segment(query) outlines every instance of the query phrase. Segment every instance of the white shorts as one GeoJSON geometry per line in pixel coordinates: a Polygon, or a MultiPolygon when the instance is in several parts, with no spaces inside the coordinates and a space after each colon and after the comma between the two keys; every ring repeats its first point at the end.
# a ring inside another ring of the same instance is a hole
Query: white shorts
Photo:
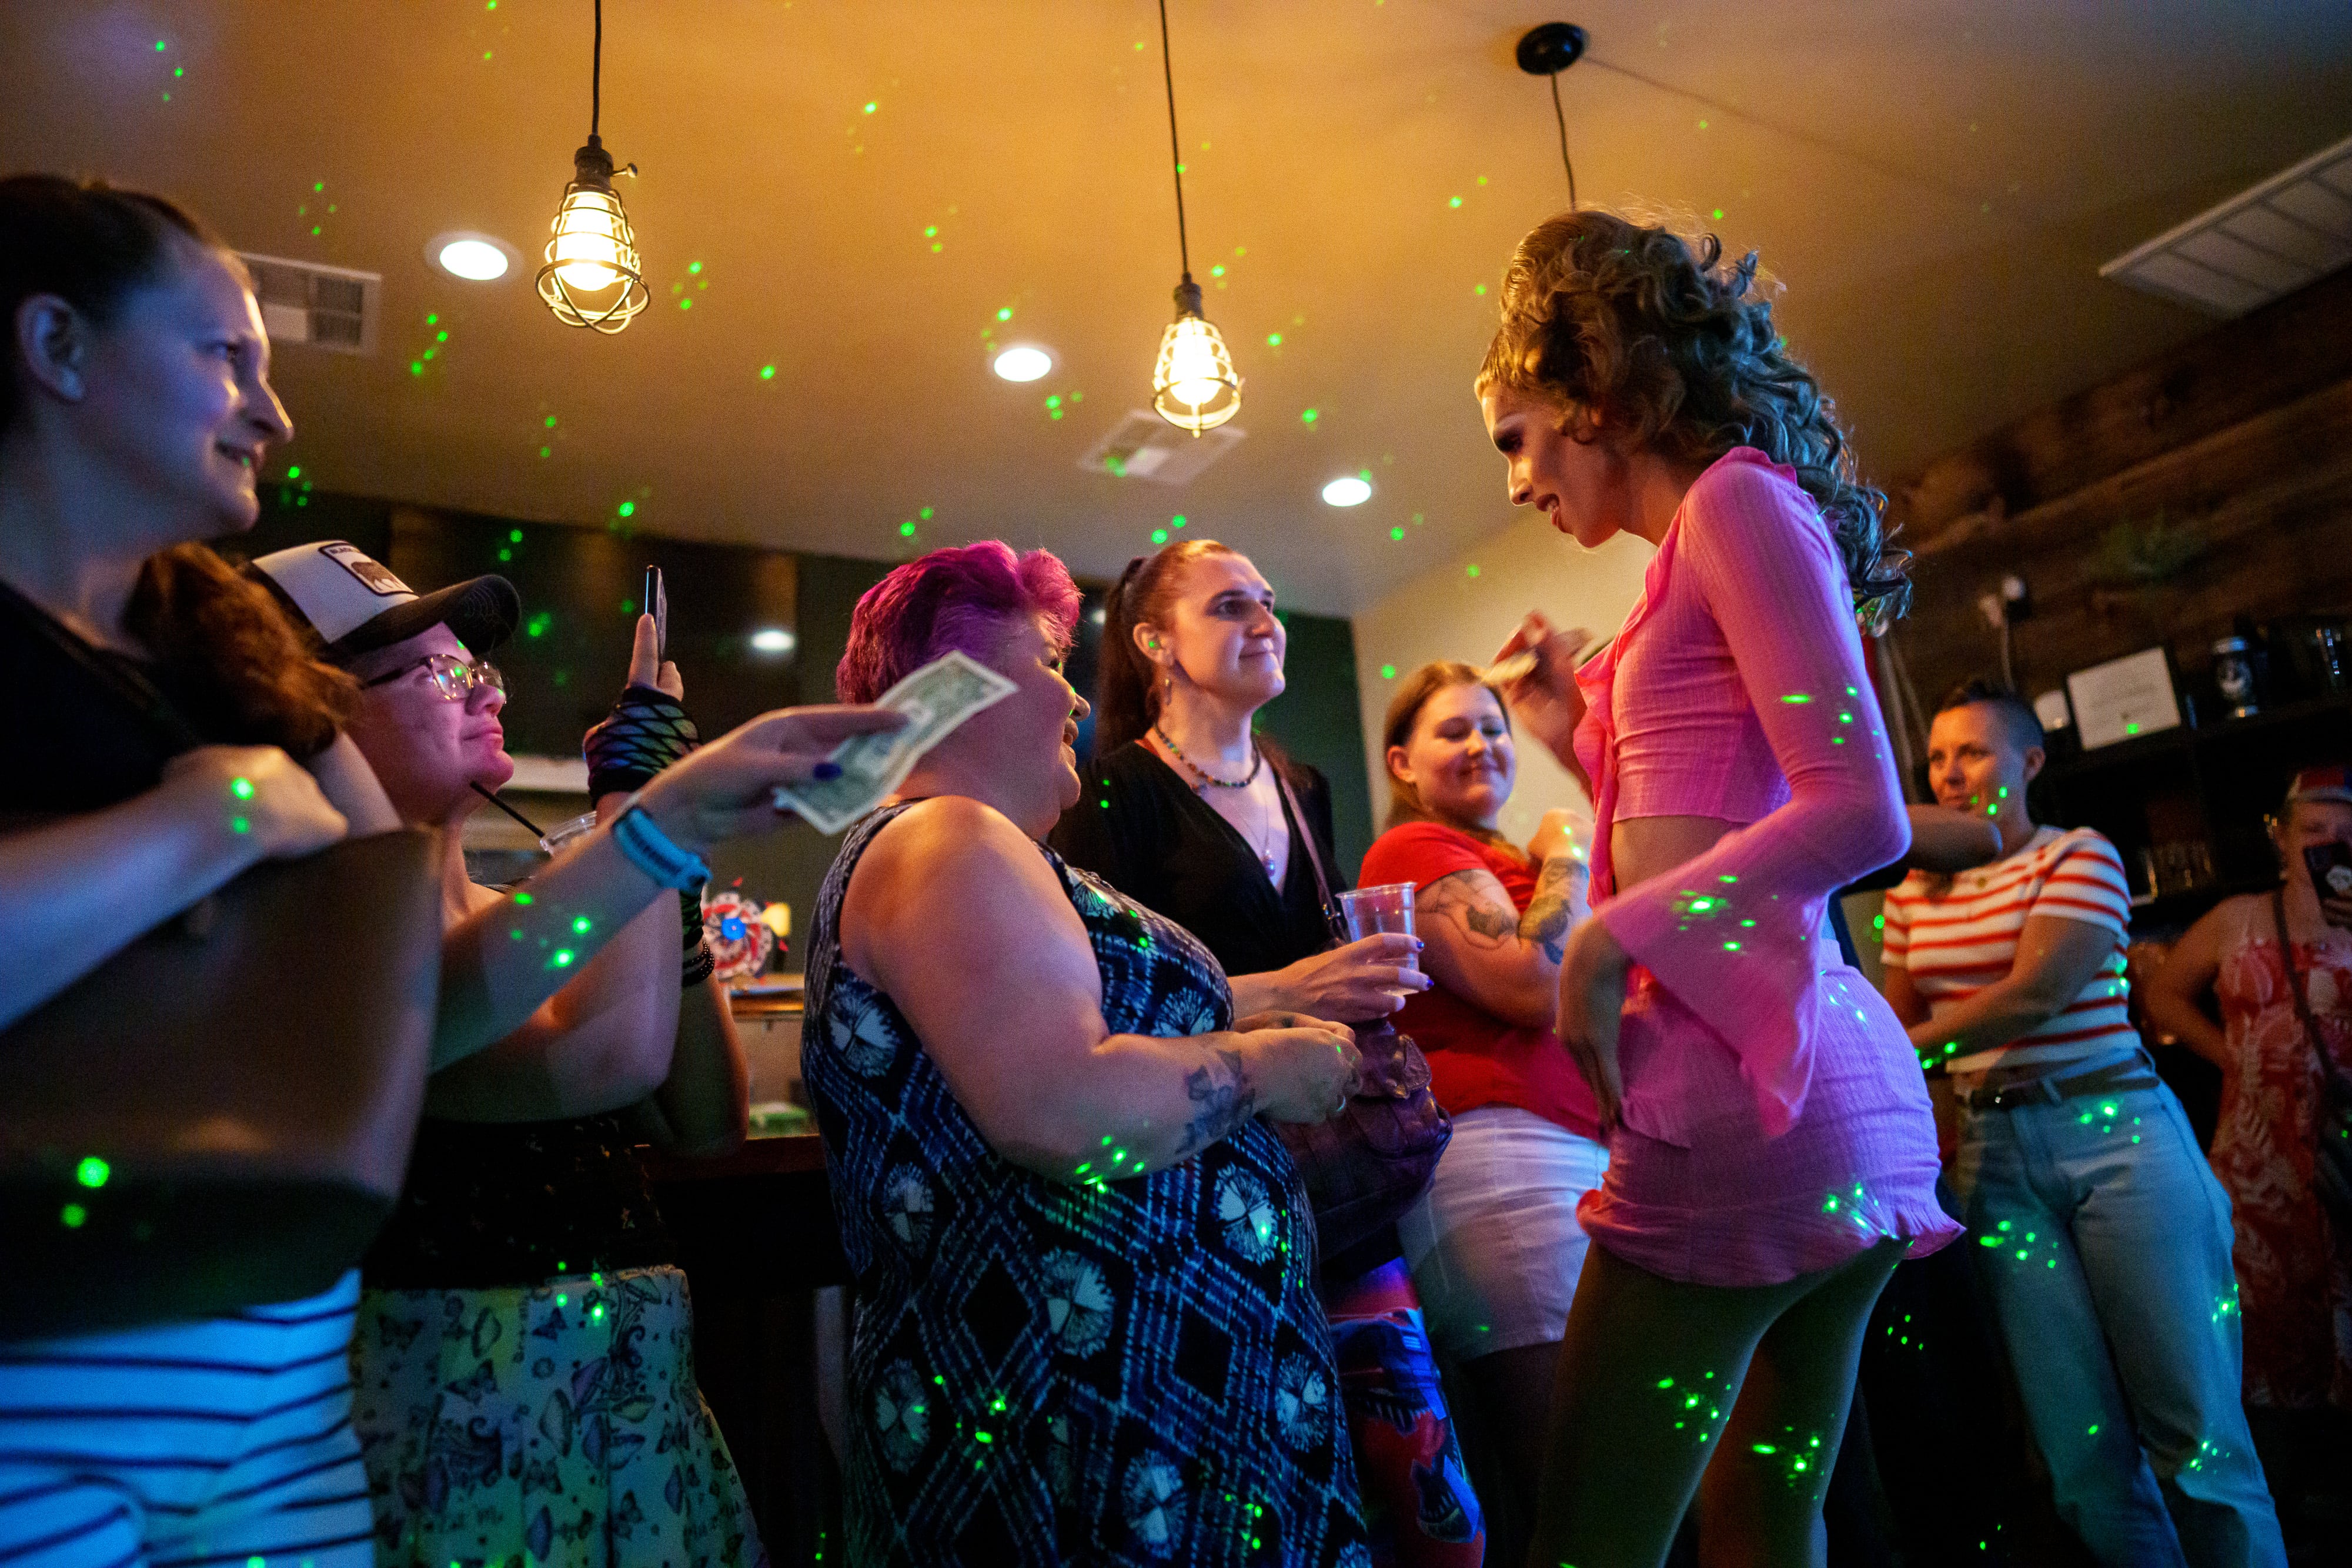
{"type": "Polygon", "coordinates": [[[1454,1135],[1427,1191],[1399,1221],[1400,1235],[1433,1343],[1441,1361],[1456,1364],[1487,1354],[1559,1341],[1589,1243],[1575,1214],[1582,1194],[1599,1186],[1608,1165],[1607,1148],[1529,1111],[1487,1105],[1454,1117],[1454,1135]]]}

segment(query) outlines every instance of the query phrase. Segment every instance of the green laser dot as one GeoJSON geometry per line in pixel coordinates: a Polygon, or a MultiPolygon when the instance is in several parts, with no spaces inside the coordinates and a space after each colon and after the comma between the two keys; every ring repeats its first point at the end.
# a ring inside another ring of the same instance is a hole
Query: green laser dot
{"type": "Polygon", "coordinates": [[[760,380],[772,380],[776,372],[776,366],[771,363],[761,367],[759,372],[760,380]]]}
{"type": "Polygon", "coordinates": [[[559,949],[552,955],[551,961],[552,966],[558,967],[570,967],[576,956],[571,948],[559,949]]]}
{"type": "Polygon", "coordinates": [[[899,525],[898,531],[902,537],[913,537],[917,530],[917,526],[912,520],[903,522],[899,525]]]}
{"type": "Polygon", "coordinates": [[[110,1167],[103,1158],[93,1155],[82,1158],[77,1167],[76,1177],[80,1186],[93,1189],[102,1188],[110,1177],[110,1167]]]}
{"type": "Polygon", "coordinates": [[[233,796],[240,800],[250,800],[256,792],[255,788],[247,778],[238,777],[232,779],[230,789],[233,796]]]}
{"type": "Polygon", "coordinates": [[[1179,514],[1171,517],[1171,527],[1181,529],[1188,526],[1188,517],[1184,515],[1179,514]]]}
{"type": "Polygon", "coordinates": [[[1000,308],[996,314],[996,318],[1000,322],[1012,319],[1013,312],[1010,308],[1000,308]]]}
{"type": "Polygon", "coordinates": [[[286,476],[289,480],[297,480],[300,477],[301,472],[299,465],[291,465],[288,470],[286,476]]]}
{"type": "Polygon", "coordinates": [[[244,834],[250,831],[250,823],[248,819],[243,816],[236,816],[231,819],[230,825],[234,833],[244,834]]]}
{"type": "Polygon", "coordinates": [[[1384,664],[1379,667],[1381,677],[1384,680],[1393,680],[1397,674],[1397,667],[1392,664],[1384,664]]]}
{"type": "Polygon", "coordinates": [[[583,915],[574,918],[572,927],[575,934],[585,935],[591,931],[593,924],[591,918],[583,915]]]}
{"type": "Polygon", "coordinates": [[[533,895],[526,891],[520,891],[513,894],[514,901],[518,905],[528,906],[534,903],[533,895]]]}
{"type": "Polygon", "coordinates": [[[67,1228],[79,1228],[87,1220],[87,1210],[79,1204],[68,1203],[62,1207],[59,1214],[59,1223],[67,1228]]]}
{"type": "Polygon", "coordinates": [[[1154,528],[1150,536],[1151,542],[1157,545],[1165,544],[1171,536],[1166,528],[1154,528]]]}
{"type": "Polygon", "coordinates": [[[1302,411],[1300,416],[1302,423],[1312,425],[1317,423],[1319,417],[1319,411],[1311,407],[1302,411]]]}
{"type": "Polygon", "coordinates": [[[633,516],[635,509],[634,502],[625,501],[616,507],[617,516],[625,518],[633,516]]]}

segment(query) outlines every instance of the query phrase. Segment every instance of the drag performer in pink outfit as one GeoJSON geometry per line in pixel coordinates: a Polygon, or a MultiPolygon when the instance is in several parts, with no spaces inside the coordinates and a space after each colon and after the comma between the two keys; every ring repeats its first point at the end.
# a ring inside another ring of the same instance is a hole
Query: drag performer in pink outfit
{"type": "Polygon", "coordinates": [[[1592,918],[1571,936],[1560,971],[1559,1036],[1595,1091],[1612,1139],[1607,1177],[1579,1208],[1592,1244],[1566,1326],[1533,1563],[1608,1568],[1660,1563],[1696,1488],[1709,1563],[1819,1563],[1820,1505],[1841,1437],[1869,1311],[1897,1261],[1960,1234],[1935,1199],[1936,1143],[1925,1087],[1903,1026],[1823,929],[1832,892],[1904,854],[1909,835],[1878,707],[1864,670],[1856,615],[1899,609],[1904,583],[1881,556],[1880,495],[1858,484],[1825,397],[1783,349],[1754,284],[1755,258],[1724,265],[1718,246],[1591,211],[1548,220],[1524,239],[1504,278],[1502,321],[1475,388],[1516,504],[1536,506],[1587,549],[1625,531],[1656,546],[1641,597],[1607,651],[1577,670],[1577,642],[1532,616],[1502,653],[1533,651],[1537,667],[1506,692],[1518,720],[1588,784],[1596,804],[1592,918]]]}

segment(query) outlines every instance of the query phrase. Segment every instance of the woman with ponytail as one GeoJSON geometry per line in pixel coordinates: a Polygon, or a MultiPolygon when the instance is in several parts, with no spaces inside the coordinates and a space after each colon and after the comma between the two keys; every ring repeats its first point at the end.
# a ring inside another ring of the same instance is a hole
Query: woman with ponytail
{"type": "MultiPolygon", "coordinates": [[[[1418,967],[1419,939],[1387,934],[1333,947],[1317,873],[1336,892],[1348,884],[1335,866],[1328,786],[1317,771],[1287,760],[1254,727],[1256,712],[1283,691],[1286,636],[1271,588],[1245,557],[1217,541],[1195,538],[1131,561],[1109,596],[1097,682],[1094,756],[1076,806],[1065,813],[1051,840],[1057,852],[1194,934],[1228,971],[1238,1010],[1294,1012],[1351,1023],[1385,1019],[1430,983],[1418,967]]],[[[1332,1327],[1377,1561],[1437,1568],[1468,1568],[1483,1555],[1483,1521],[1462,1465],[1393,1223],[1320,1262],[1320,1293],[1332,1327]]]]}

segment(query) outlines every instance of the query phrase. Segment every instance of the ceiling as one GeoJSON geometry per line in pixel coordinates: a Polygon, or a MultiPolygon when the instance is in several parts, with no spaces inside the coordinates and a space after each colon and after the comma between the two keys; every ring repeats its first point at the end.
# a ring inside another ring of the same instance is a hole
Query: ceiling
{"type": "Polygon", "coordinates": [[[1553,16],[1587,26],[1592,50],[1562,81],[1582,199],[1685,215],[1764,255],[1791,341],[1838,398],[1880,480],[2201,329],[2200,318],[2096,278],[2100,262],[2352,131],[2352,8],[2336,0],[2245,3],[1632,0],[1172,0],[1193,265],[1247,382],[1239,447],[1181,490],[1078,470],[1076,460],[1129,409],[1141,407],[1178,267],[1154,8],[1146,1],[610,0],[606,14],[603,134],[643,175],[622,183],[655,304],[617,339],[559,327],[529,282],[587,115],[590,0],[10,2],[0,9],[0,166],[98,173],[189,201],[244,249],[383,273],[386,308],[373,358],[287,346],[277,376],[300,430],[287,455],[319,487],[546,520],[631,524],[659,533],[879,558],[991,535],[1054,548],[1082,574],[1110,575],[1175,515],[1249,551],[1294,605],[1346,613],[1506,525],[1509,515],[1466,388],[1492,325],[1492,287],[1513,242],[1565,195],[1547,89],[1511,65],[1515,37],[1553,16]],[[499,284],[462,284],[426,264],[425,240],[455,227],[499,234],[532,260],[499,284]],[[1046,381],[1017,387],[988,373],[986,341],[1044,342],[1060,361],[1046,381]],[[1328,477],[1371,472],[1373,500],[1343,512],[1317,498],[1328,477]]]}

